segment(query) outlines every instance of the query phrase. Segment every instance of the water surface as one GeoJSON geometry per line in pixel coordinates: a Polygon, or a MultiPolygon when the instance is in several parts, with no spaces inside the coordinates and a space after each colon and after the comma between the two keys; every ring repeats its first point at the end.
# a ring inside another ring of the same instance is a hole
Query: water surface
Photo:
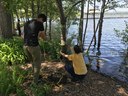
{"type": "MultiPolygon", "coordinates": [[[[114,29],[114,28],[120,30],[124,30],[125,28],[125,22],[123,21],[128,21],[128,18],[117,18],[113,19],[104,19],[102,35],[101,47],[100,50],[101,54],[99,55],[96,53],[98,52],[96,48],[94,48],[92,44],[89,55],[92,57],[90,57],[91,61],[92,69],[102,73],[106,75],[110,76],[125,82],[128,82],[128,63],[127,65],[125,61],[124,63],[124,54],[125,46],[121,43],[121,39],[117,37],[116,36],[114,29]]],[[[87,48],[92,38],[93,34],[93,20],[91,19],[89,19],[89,23],[88,25],[86,38],[85,43],[85,49],[87,48]]],[[[69,28],[68,32],[71,34],[77,34],[78,30],[78,26],[77,25],[73,25],[69,28]]],[[[85,58],[85,61],[87,61],[87,58],[85,58]]],[[[98,21],[97,19],[96,22],[98,21]]]]}

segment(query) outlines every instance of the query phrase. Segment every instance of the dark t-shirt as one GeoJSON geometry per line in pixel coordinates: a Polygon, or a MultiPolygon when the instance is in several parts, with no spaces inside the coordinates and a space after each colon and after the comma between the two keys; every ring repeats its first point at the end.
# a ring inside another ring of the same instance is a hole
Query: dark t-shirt
{"type": "Polygon", "coordinates": [[[44,28],[43,23],[40,22],[36,20],[32,20],[27,22],[26,22],[24,26],[24,44],[28,46],[38,46],[39,44],[38,39],[38,35],[40,31],[44,31],[44,28]]]}

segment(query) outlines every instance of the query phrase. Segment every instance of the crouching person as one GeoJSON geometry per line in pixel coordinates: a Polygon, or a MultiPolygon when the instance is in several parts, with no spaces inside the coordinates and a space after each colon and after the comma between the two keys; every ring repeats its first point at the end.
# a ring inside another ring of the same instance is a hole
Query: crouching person
{"type": "Polygon", "coordinates": [[[85,64],[82,52],[79,46],[77,45],[75,45],[74,48],[74,53],[73,53],[70,55],[68,55],[64,53],[60,52],[61,55],[65,57],[69,60],[72,61],[72,66],[71,64],[67,65],[69,64],[65,64],[65,69],[72,77],[72,81],[74,81],[83,80],[85,77],[87,73],[87,68],[85,64]]]}

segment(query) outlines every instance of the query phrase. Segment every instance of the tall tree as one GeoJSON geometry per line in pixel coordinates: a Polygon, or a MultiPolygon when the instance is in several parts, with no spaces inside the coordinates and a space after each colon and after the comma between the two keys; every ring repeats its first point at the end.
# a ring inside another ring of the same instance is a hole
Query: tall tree
{"type": "Polygon", "coordinates": [[[8,12],[10,11],[6,10],[6,9],[2,2],[0,2],[0,18],[1,16],[0,21],[0,28],[2,33],[2,37],[7,38],[12,38],[12,17],[11,13],[8,12]]]}
{"type": "MultiPolygon", "coordinates": [[[[117,3],[116,0],[97,0],[97,2],[99,2],[101,2],[102,6],[101,4],[100,12],[100,16],[96,27],[94,27],[95,25],[95,12],[94,10],[93,18],[94,24],[93,22],[94,26],[93,24],[94,34],[88,48],[89,51],[91,45],[94,39],[94,45],[96,45],[96,41],[95,43],[96,39],[95,41],[96,37],[96,33],[98,30],[98,43],[97,48],[100,53],[101,40],[102,34],[103,21],[104,17],[104,15],[105,11],[115,9],[113,8],[117,7],[117,3]]],[[[96,2],[95,0],[94,0],[93,0],[94,2],[93,4],[94,7],[96,2]]]]}
{"type": "MultiPolygon", "coordinates": [[[[76,2],[73,4],[71,4],[73,5],[69,7],[71,8],[67,8],[65,7],[67,6],[63,7],[62,3],[63,0],[56,0],[56,3],[59,10],[60,17],[61,27],[61,32],[62,30],[61,35],[61,45],[63,45],[62,50],[62,51],[66,52],[66,44],[65,46],[66,42],[66,38],[67,32],[66,27],[67,19],[69,16],[70,13],[71,15],[71,12],[74,7],[75,6],[81,2],[81,0],[76,2]],[[64,9],[65,9],[65,10],[64,11],[64,9]],[[67,9],[69,10],[66,10],[67,9]],[[66,13],[67,13],[67,14],[66,15],[66,13]]],[[[63,3],[67,3],[65,2],[63,2],[63,3]]],[[[70,1],[71,0],[69,0],[69,1],[70,1]]],[[[67,4],[65,4],[65,5],[66,5],[67,4]]]]}
{"type": "Polygon", "coordinates": [[[24,16],[26,19],[26,21],[29,21],[29,5],[30,1],[25,1],[27,2],[23,2],[23,7],[25,11],[25,16],[24,16]]]}
{"type": "Polygon", "coordinates": [[[79,44],[81,49],[84,49],[82,48],[83,46],[82,42],[83,38],[82,39],[83,36],[83,22],[84,18],[83,20],[84,16],[84,8],[85,0],[81,0],[81,13],[79,27],[79,44]]]}
{"type": "MultiPolygon", "coordinates": [[[[85,27],[83,35],[83,47],[84,47],[86,34],[87,32],[88,23],[89,11],[89,7],[90,9],[89,4],[90,0],[87,0],[87,9],[86,13],[87,11],[86,16],[86,20],[85,27]]],[[[83,49],[84,49],[85,48],[83,48],[83,49]]]]}
{"type": "Polygon", "coordinates": [[[35,16],[35,9],[34,0],[31,0],[31,6],[32,14],[32,18],[36,17],[35,16]]]}
{"type": "Polygon", "coordinates": [[[65,47],[66,41],[66,19],[63,8],[62,3],[62,1],[60,0],[56,0],[56,3],[58,7],[60,15],[61,29],[62,30],[61,37],[61,45],[63,45],[62,50],[64,52],[66,52],[66,45],[65,47]]]}
{"type": "Polygon", "coordinates": [[[95,21],[95,17],[96,5],[96,0],[94,0],[94,4],[93,8],[94,6],[93,18],[93,25],[94,37],[94,48],[96,45],[96,35],[95,24],[96,26],[95,21]]]}
{"type": "Polygon", "coordinates": [[[40,12],[41,14],[41,0],[37,0],[37,16],[40,12]]]}

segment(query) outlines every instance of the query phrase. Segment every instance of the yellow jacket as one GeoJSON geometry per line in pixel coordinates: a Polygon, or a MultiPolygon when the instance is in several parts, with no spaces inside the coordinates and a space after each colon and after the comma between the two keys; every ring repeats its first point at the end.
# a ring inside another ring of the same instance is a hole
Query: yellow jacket
{"type": "Polygon", "coordinates": [[[73,62],[73,66],[75,74],[80,75],[85,75],[87,72],[87,68],[84,61],[83,54],[81,53],[78,54],[74,53],[75,54],[68,55],[68,57],[67,58],[73,62]]]}

